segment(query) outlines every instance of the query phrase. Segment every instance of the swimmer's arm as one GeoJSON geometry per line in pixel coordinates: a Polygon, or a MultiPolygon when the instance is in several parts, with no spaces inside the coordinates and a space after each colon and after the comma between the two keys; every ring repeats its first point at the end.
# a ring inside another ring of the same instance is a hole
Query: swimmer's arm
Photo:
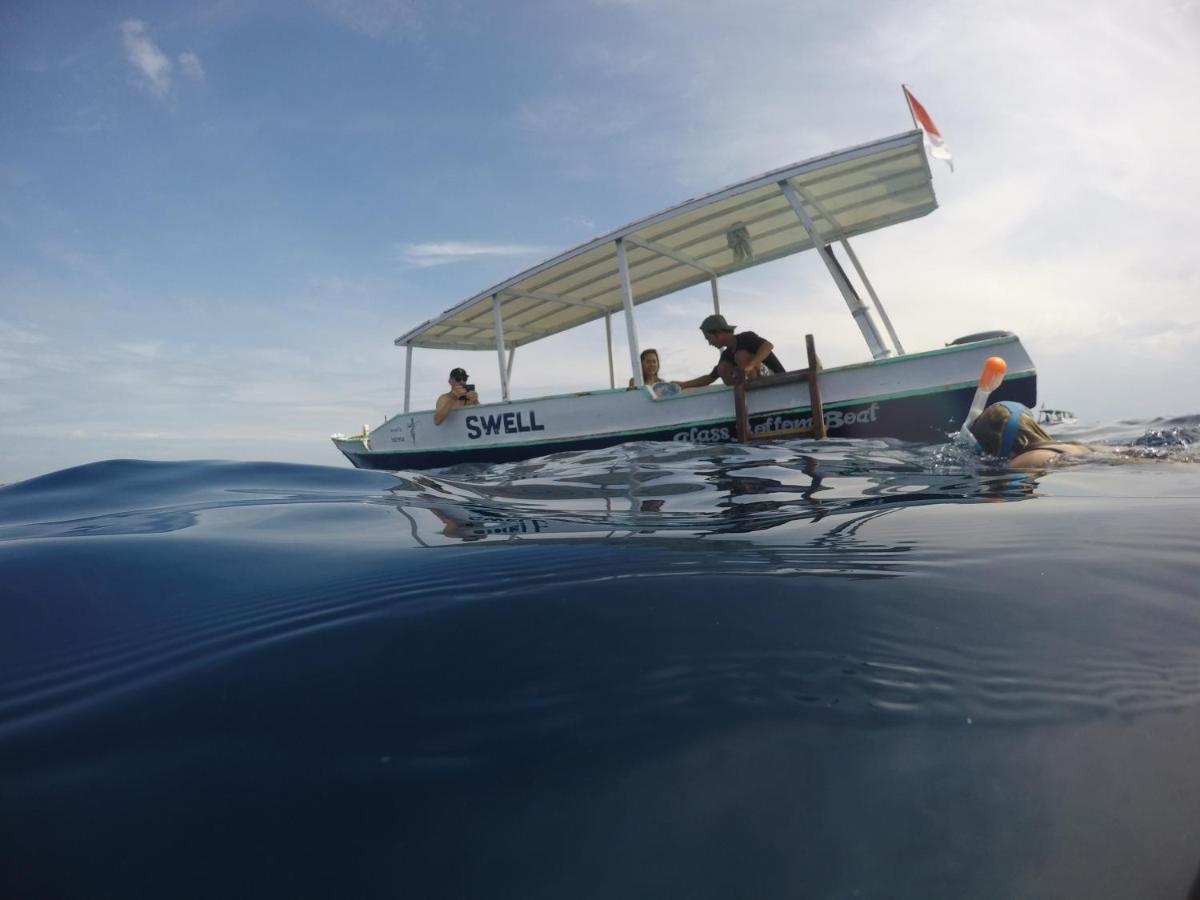
{"type": "Polygon", "coordinates": [[[1052,451],[1035,449],[1017,455],[1008,461],[1011,468],[1042,468],[1060,455],[1052,451]]]}
{"type": "Polygon", "coordinates": [[[1056,444],[1056,449],[1033,449],[1017,455],[1009,461],[1009,466],[1016,468],[1040,468],[1054,462],[1064,456],[1071,456],[1084,454],[1092,452],[1092,448],[1081,444],[1056,444]]]}

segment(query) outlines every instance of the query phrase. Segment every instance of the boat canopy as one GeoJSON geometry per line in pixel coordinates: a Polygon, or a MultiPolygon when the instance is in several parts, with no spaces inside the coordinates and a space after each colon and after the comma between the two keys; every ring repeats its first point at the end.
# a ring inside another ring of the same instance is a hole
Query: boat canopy
{"type": "MultiPolygon", "coordinates": [[[[481,292],[395,339],[397,346],[441,349],[510,351],[520,346],[704,282],[712,283],[714,307],[719,312],[718,277],[819,246],[836,281],[841,270],[828,246],[850,237],[926,215],[937,207],[921,132],[916,130],[777,169],[642,219],[571,250],[481,292]]],[[[862,307],[847,296],[853,312],[862,307]]],[[[891,352],[872,346],[877,355],[891,352]]]]}

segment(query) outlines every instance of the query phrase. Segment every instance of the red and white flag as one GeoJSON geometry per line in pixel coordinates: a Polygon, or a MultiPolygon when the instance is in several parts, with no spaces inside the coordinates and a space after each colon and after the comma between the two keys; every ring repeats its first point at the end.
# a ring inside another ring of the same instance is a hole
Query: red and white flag
{"type": "Polygon", "coordinates": [[[902,85],[914,122],[920,127],[924,134],[926,147],[930,155],[946,162],[953,172],[953,166],[952,156],[942,137],[940,132],[924,107],[911,93],[906,86],[902,85]]]}

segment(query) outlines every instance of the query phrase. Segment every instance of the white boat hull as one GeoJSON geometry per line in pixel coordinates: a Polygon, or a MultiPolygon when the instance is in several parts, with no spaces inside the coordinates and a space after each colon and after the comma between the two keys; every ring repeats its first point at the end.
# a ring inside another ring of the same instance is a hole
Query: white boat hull
{"type": "MultiPolygon", "coordinates": [[[[333,438],[336,446],[356,467],[389,470],[434,468],[469,462],[490,463],[520,460],[556,452],[594,448],[638,440],[724,442],[736,439],[732,387],[716,385],[662,398],[653,397],[648,390],[603,390],[481,405],[456,410],[439,426],[433,424],[432,411],[396,415],[365,435],[333,438]]],[[[996,354],[1006,360],[1009,375],[991,398],[1015,400],[1031,407],[1036,405],[1036,371],[1017,336],[1010,336],[824,370],[819,377],[826,428],[831,437],[892,437],[917,441],[942,441],[961,427],[985,359],[996,354]]],[[[783,383],[765,382],[746,392],[751,429],[760,432],[807,426],[812,420],[807,383],[783,379],[783,383]]]]}

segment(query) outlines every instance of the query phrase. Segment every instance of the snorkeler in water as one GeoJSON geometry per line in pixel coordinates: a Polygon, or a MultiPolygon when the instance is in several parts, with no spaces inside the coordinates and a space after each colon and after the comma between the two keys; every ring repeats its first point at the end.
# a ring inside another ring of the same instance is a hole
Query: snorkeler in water
{"type": "Polygon", "coordinates": [[[1008,460],[1009,466],[1017,468],[1035,468],[1050,464],[1062,456],[1079,455],[1092,452],[1092,448],[1082,444],[1057,441],[1039,426],[1029,408],[1013,401],[1002,401],[989,405],[970,426],[970,430],[985,453],[1008,460]]]}

